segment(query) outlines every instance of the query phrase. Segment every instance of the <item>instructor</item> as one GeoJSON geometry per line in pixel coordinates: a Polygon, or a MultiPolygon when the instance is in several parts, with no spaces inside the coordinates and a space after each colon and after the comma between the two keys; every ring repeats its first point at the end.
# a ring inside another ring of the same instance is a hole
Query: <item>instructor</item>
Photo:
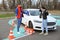
{"type": "Polygon", "coordinates": [[[22,21],[22,17],[23,13],[22,14],[23,9],[22,11],[22,6],[20,5],[18,5],[15,11],[16,12],[17,24],[17,33],[20,34],[19,29],[22,21]]]}

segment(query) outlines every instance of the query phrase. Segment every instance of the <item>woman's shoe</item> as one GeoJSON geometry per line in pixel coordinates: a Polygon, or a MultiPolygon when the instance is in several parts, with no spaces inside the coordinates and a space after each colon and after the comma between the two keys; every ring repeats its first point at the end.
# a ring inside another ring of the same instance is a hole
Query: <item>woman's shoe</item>
{"type": "Polygon", "coordinates": [[[48,33],[43,34],[46,35],[48,35],[48,33]]]}
{"type": "Polygon", "coordinates": [[[42,32],[38,34],[40,34],[41,35],[45,33],[42,32]]]}

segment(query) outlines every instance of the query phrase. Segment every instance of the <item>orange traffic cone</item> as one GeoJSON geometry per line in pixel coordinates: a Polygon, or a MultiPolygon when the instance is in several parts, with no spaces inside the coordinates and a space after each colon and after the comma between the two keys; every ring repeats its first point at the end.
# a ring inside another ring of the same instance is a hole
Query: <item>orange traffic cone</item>
{"type": "Polygon", "coordinates": [[[14,40],[14,38],[15,38],[13,33],[12,28],[10,28],[10,32],[8,37],[9,39],[10,40],[14,40]]]}
{"type": "Polygon", "coordinates": [[[12,21],[12,25],[14,28],[15,24],[14,21],[12,21]]]}
{"type": "Polygon", "coordinates": [[[30,35],[36,32],[31,28],[28,28],[27,24],[25,24],[25,32],[26,30],[27,34],[31,34],[30,35]]]}
{"type": "Polygon", "coordinates": [[[26,33],[29,34],[29,30],[27,26],[27,23],[26,23],[24,28],[25,28],[26,33]]]}
{"type": "Polygon", "coordinates": [[[36,32],[32,29],[31,28],[29,33],[32,34],[36,32]]]}
{"type": "Polygon", "coordinates": [[[28,35],[29,33],[30,35],[30,29],[28,27],[26,31],[28,35]]]}

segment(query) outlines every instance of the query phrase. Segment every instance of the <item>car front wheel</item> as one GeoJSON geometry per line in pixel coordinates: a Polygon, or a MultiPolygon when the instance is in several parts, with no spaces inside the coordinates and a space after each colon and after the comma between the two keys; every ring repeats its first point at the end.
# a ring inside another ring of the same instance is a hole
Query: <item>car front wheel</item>
{"type": "Polygon", "coordinates": [[[29,21],[29,28],[33,28],[33,25],[31,21],[29,21]]]}

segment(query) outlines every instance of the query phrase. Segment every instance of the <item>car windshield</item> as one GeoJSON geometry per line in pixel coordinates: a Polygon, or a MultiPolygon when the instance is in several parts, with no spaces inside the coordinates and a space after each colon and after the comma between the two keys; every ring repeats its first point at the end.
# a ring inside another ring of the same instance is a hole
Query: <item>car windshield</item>
{"type": "Polygon", "coordinates": [[[36,16],[40,15],[40,14],[39,10],[30,10],[30,15],[32,16],[36,16]]]}

